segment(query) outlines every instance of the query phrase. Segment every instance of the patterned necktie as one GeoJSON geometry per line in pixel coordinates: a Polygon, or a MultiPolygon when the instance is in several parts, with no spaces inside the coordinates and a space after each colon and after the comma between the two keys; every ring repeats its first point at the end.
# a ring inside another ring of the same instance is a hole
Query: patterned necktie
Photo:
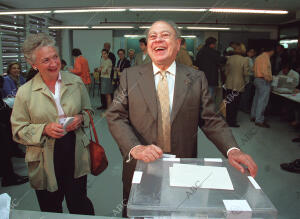
{"type": "Polygon", "coordinates": [[[161,74],[161,78],[158,83],[157,91],[158,103],[158,146],[162,147],[163,151],[166,152],[171,152],[171,137],[170,116],[170,105],[169,94],[168,83],[165,71],[161,71],[160,74],[161,74]]]}

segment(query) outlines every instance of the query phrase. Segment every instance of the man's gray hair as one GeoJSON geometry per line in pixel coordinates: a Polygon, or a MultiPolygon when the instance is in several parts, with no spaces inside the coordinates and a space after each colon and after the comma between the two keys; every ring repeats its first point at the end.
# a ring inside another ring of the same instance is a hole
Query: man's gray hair
{"type": "Polygon", "coordinates": [[[48,46],[54,47],[57,51],[57,49],[55,46],[55,40],[51,37],[48,35],[44,33],[39,33],[35,34],[30,34],[26,39],[23,44],[22,49],[25,57],[27,61],[31,64],[35,62],[35,57],[36,59],[34,52],[37,48],[48,46]]]}
{"type": "Polygon", "coordinates": [[[150,28],[145,31],[146,38],[148,41],[148,34],[150,29],[153,25],[153,24],[157,23],[158,22],[163,22],[168,24],[172,27],[175,32],[175,36],[176,38],[180,38],[181,36],[181,32],[176,23],[172,21],[168,20],[157,20],[159,21],[155,21],[154,23],[153,22],[150,28]]]}

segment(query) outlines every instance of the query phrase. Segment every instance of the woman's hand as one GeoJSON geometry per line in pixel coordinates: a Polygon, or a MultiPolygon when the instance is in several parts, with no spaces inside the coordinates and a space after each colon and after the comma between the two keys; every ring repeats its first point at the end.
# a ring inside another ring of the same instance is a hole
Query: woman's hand
{"type": "Polygon", "coordinates": [[[75,114],[73,122],[69,125],[67,126],[66,130],[67,132],[72,131],[78,129],[81,125],[81,124],[83,121],[83,116],[80,114],[76,115],[75,114]]]}
{"type": "Polygon", "coordinates": [[[58,138],[56,139],[63,137],[64,135],[64,130],[62,125],[54,122],[47,124],[44,129],[43,134],[43,135],[47,135],[53,138],[58,138]]]}

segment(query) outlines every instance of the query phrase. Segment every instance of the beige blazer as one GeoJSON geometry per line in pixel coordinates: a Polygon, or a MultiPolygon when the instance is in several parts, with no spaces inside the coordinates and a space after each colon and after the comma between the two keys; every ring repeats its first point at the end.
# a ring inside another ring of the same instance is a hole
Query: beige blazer
{"type": "Polygon", "coordinates": [[[247,58],[240,55],[233,55],[229,57],[228,56],[227,62],[225,68],[226,81],[225,84],[226,88],[240,92],[243,92],[246,84],[246,77],[249,73],[249,62],[247,58]]]}
{"type": "Polygon", "coordinates": [[[191,58],[188,53],[187,49],[183,47],[181,47],[179,52],[178,53],[176,58],[176,62],[182,64],[192,67],[193,65],[192,59],[191,58]]]}
{"type": "MultiPolygon", "coordinates": [[[[55,102],[49,90],[38,73],[34,78],[19,88],[16,97],[11,118],[11,121],[14,140],[26,146],[26,152],[25,161],[28,166],[30,185],[37,190],[42,190],[46,189],[51,192],[58,190],[54,169],[53,156],[55,139],[47,136],[42,135],[45,126],[51,122],[59,122],[58,114],[55,102]]],[[[86,89],[80,77],[73,74],[64,72],[60,74],[62,78],[61,91],[61,104],[65,114],[69,117],[82,112],[84,119],[83,125],[75,131],[76,136],[75,155],[75,166],[74,177],[77,178],[90,173],[90,161],[88,144],[89,140],[83,129],[88,126],[89,122],[88,116],[84,109],[92,111],[89,97],[86,89]]]]}
{"type": "MultiPolygon", "coordinates": [[[[173,103],[171,115],[171,153],[181,158],[193,158],[197,157],[197,140],[198,126],[205,134],[218,148],[225,157],[229,147],[238,147],[236,142],[230,130],[223,119],[215,113],[213,102],[209,94],[207,81],[204,73],[187,66],[176,63],[176,73],[173,103]]],[[[107,112],[106,116],[112,135],[116,141],[125,160],[126,160],[131,149],[137,145],[148,145],[153,144],[157,145],[158,110],[152,62],[144,65],[136,66],[124,70],[121,77],[119,86],[114,96],[114,100],[107,112]]],[[[128,163],[123,161],[123,174],[124,192],[129,194],[132,176],[136,161],[133,160],[128,163]]]]}
{"type": "Polygon", "coordinates": [[[144,64],[151,63],[152,61],[149,55],[147,54],[146,58],[143,60],[143,52],[141,52],[137,54],[135,58],[135,66],[144,64]]]}

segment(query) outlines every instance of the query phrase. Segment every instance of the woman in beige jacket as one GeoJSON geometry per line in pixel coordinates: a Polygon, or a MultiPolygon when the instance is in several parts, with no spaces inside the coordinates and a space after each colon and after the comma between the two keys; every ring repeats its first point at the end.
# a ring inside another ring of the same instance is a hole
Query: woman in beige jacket
{"type": "Polygon", "coordinates": [[[26,39],[23,46],[24,56],[31,66],[39,71],[35,77],[20,88],[17,93],[13,109],[11,120],[14,140],[26,146],[26,153],[25,160],[28,166],[30,184],[35,190],[41,211],[56,212],[62,212],[62,202],[65,197],[69,213],[78,214],[94,215],[94,210],[92,202],[87,198],[87,174],[90,173],[90,160],[88,147],[89,139],[84,132],[84,127],[89,124],[88,116],[85,110],[92,111],[91,105],[87,91],[80,77],[74,75],[69,73],[60,73],[61,64],[55,44],[55,41],[46,34],[41,33],[31,35],[26,39]],[[67,117],[74,117],[74,120],[64,129],[62,125],[67,117]]]}
{"type": "Polygon", "coordinates": [[[230,127],[240,127],[237,123],[237,115],[239,104],[241,92],[243,92],[246,84],[245,78],[248,74],[249,70],[249,63],[246,57],[243,56],[246,52],[245,46],[242,43],[235,48],[234,55],[228,57],[225,68],[226,82],[225,81],[226,93],[226,97],[225,101],[226,105],[226,118],[227,122],[230,127]]]}

